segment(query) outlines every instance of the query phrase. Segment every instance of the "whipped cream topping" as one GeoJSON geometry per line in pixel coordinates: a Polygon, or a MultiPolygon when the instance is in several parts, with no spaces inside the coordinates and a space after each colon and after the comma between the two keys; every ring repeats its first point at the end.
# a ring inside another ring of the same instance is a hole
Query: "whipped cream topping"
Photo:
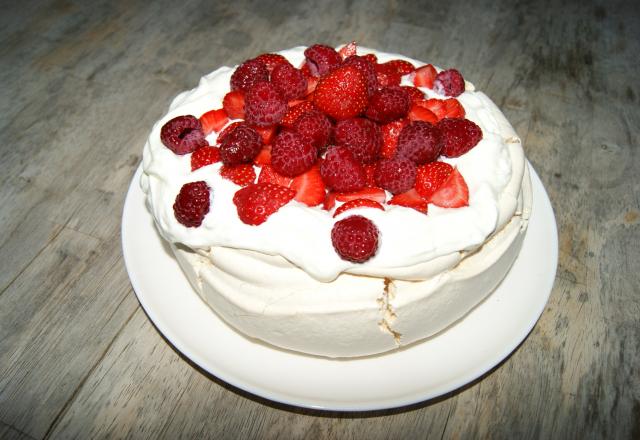
{"type": "MultiPolygon", "coordinates": [[[[350,210],[335,218],[320,207],[311,207],[292,201],[270,216],[266,222],[258,226],[245,225],[238,217],[232,199],[239,186],[219,176],[220,162],[191,172],[189,155],[177,156],[160,141],[160,129],[170,118],[190,114],[198,117],[209,110],[222,107],[222,99],[229,90],[229,81],[234,68],[223,67],[202,78],[197,88],[178,95],[171,104],[169,112],[154,125],[144,149],[141,185],[147,196],[148,206],[163,237],[173,243],[180,243],[204,253],[215,247],[242,249],[283,257],[319,281],[332,281],[342,273],[381,277],[390,276],[403,280],[424,280],[459,263],[463,254],[474,250],[509,221],[515,212],[524,169],[524,157],[515,131],[491,100],[467,83],[466,91],[456,98],[465,109],[466,117],[481,126],[484,138],[469,152],[458,158],[439,158],[459,168],[469,188],[469,206],[455,209],[440,208],[430,204],[427,215],[405,207],[386,205],[384,211],[363,208],[350,210]],[[330,233],[335,222],[355,213],[373,220],[380,232],[380,245],[376,255],[364,263],[356,264],[341,259],[332,247],[330,233]],[[200,228],[186,228],[174,218],[173,203],[183,183],[204,180],[211,189],[211,207],[200,228]]],[[[418,67],[425,64],[400,55],[359,48],[358,54],[374,53],[380,62],[404,58],[418,67]]],[[[298,47],[280,52],[295,66],[302,64],[304,47],[298,47]]],[[[427,88],[420,88],[430,98],[446,98],[427,88]]],[[[413,85],[409,76],[405,76],[402,84],[413,85]]],[[[207,140],[214,146],[216,136],[214,132],[207,140]]]]}

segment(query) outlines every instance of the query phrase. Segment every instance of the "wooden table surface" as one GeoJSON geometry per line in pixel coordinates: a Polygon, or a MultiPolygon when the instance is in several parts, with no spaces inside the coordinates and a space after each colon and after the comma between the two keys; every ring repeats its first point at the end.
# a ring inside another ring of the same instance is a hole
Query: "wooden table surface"
{"type": "Polygon", "coordinates": [[[640,150],[639,82],[640,16],[633,2],[569,2],[444,1],[421,4],[413,1],[323,2],[94,1],[91,5],[65,0],[41,0],[29,2],[3,2],[0,17],[0,404],[0,438],[368,438],[640,438],[640,150]],[[124,198],[151,127],[178,92],[194,87],[201,76],[221,65],[233,65],[261,53],[319,41],[334,45],[353,40],[367,46],[457,68],[500,106],[523,139],[526,153],[549,193],[559,228],[559,266],[550,300],[536,328],[513,355],[481,379],[447,396],[406,408],[368,413],[326,413],[274,404],[233,389],[194,366],[163,339],[138,304],[123,263],[120,230],[124,198]]]}

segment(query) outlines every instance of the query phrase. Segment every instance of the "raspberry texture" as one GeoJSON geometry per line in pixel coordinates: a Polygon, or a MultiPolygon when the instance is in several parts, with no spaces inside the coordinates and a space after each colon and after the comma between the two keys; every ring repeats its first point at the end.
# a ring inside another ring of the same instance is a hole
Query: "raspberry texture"
{"type": "Polygon", "coordinates": [[[175,217],[177,221],[187,227],[199,227],[210,208],[210,190],[205,181],[197,181],[184,184],[176,197],[173,207],[175,217]]]}
{"type": "Polygon", "coordinates": [[[266,53],[260,55],[253,60],[259,61],[264,63],[269,73],[271,73],[275,67],[279,64],[285,63],[286,64],[290,64],[288,60],[283,56],[279,54],[270,53],[266,53]]]}
{"type": "Polygon", "coordinates": [[[317,149],[321,149],[326,146],[329,141],[333,130],[333,126],[327,117],[323,113],[317,112],[308,112],[297,119],[293,125],[293,130],[310,140],[313,146],[317,149]]]}
{"type": "Polygon", "coordinates": [[[418,165],[436,160],[439,155],[442,148],[442,142],[440,130],[435,126],[427,122],[421,121],[413,121],[403,128],[398,138],[396,153],[397,156],[403,156],[412,160],[418,165]]]}
{"type": "Polygon", "coordinates": [[[364,111],[368,104],[367,86],[365,80],[359,70],[353,66],[343,66],[332,71],[320,79],[313,94],[313,99],[316,106],[327,115],[336,119],[346,119],[357,116],[364,111]]]}
{"type": "Polygon", "coordinates": [[[320,168],[322,178],[328,188],[340,192],[352,192],[363,188],[366,183],[366,176],[362,166],[347,147],[341,146],[333,146],[328,149],[320,168]]]}
{"type": "Polygon", "coordinates": [[[437,126],[441,133],[443,141],[442,154],[447,157],[458,157],[466,153],[478,144],[483,136],[481,128],[476,124],[468,119],[452,118],[445,118],[438,122],[437,126]]]}
{"type": "Polygon", "coordinates": [[[253,86],[246,92],[245,99],[245,118],[248,124],[264,127],[279,123],[285,114],[288,108],[286,101],[275,86],[266,82],[262,82],[253,86]]]}
{"type": "Polygon", "coordinates": [[[307,48],[304,52],[307,64],[312,75],[317,77],[319,76],[323,76],[342,63],[342,58],[334,48],[325,45],[317,44],[307,48]]]}
{"type": "Polygon", "coordinates": [[[375,180],[378,186],[379,186],[395,195],[407,191],[413,187],[416,179],[416,165],[410,160],[404,157],[397,157],[390,159],[384,159],[377,164],[375,172],[375,180]]]}
{"type": "Polygon", "coordinates": [[[297,69],[288,63],[281,63],[274,67],[270,77],[271,82],[280,92],[285,100],[288,101],[300,98],[305,96],[307,89],[307,80],[300,70],[297,69]]]}
{"type": "Polygon", "coordinates": [[[370,62],[367,58],[360,56],[355,55],[349,57],[344,60],[343,65],[350,65],[354,67],[359,70],[365,80],[367,87],[367,92],[368,96],[372,96],[378,88],[378,83],[375,69],[374,64],[370,62]]]}
{"type": "Polygon", "coordinates": [[[371,96],[366,112],[366,116],[370,119],[383,124],[405,117],[409,110],[411,102],[409,95],[406,90],[399,87],[386,87],[379,90],[371,96]]]}
{"type": "Polygon", "coordinates": [[[160,132],[160,139],[164,145],[178,155],[182,155],[190,153],[200,148],[208,145],[203,132],[199,119],[191,115],[174,117],[163,125],[160,132]]]}
{"type": "Polygon", "coordinates": [[[310,140],[295,132],[291,131],[282,131],[275,139],[271,153],[271,165],[275,171],[285,176],[294,177],[310,169],[317,159],[317,148],[313,146],[310,140]]]}
{"type": "Polygon", "coordinates": [[[262,144],[260,135],[252,128],[245,124],[241,123],[229,132],[223,134],[220,149],[220,158],[225,165],[235,165],[237,164],[251,162],[261,150],[262,144]]]}
{"type": "Polygon", "coordinates": [[[362,263],[374,256],[378,249],[379,233],[378,229],[372,221],[360,215],[353,215],[335,223],[331,232],[331,238],[334,249],[341,258],[345,260],[357,263],[362,263]]]}
{"type": "Polygon", "coordinates": [[[463,77],[457,69],[448,69],[450,70],[445,70],[437,74],[433,84],[433,90],[442,95],[456,97],[463,93],[465,90],[465,85],[463,77]]]}
{"type": "Polygon", "coordinates": [[[237,67],[231,77],[230,84],[232,91],[238,90],[247,91],[252,86],[260,82],[269,81],[269,72],[264,62],[254,59],[252,60],[248,60],[237,67]]]}
{"type": "Polygon", "coordinates": [[[378,159],[382,143],[382,133],[380,128],[376,123],[364,118],[352,118],[337,122],[335,130],[334,137],[337,144],[348,147],[357,159],[364,163],[373,163],[378,159]]]}

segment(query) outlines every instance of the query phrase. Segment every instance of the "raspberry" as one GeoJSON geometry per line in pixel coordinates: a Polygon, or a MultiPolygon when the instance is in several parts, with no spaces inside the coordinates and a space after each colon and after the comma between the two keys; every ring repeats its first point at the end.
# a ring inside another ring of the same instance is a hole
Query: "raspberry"
{"type": "Polygon", "coordinates": [[[260,151],[262,146],[261,137],[254,129],[245,124],[241,123],[231,131],[225,133],[220,146],[220,155],[222,162],[226,165],[233,165],[251,162],[260,151]]]}
{"type": "Polygon", "coordinates": [[[349,57],[344,60],[343,65],[351,65],[358,69],[362,75],[366,82],[367,86],[367,90],[368,96],[372,96],[378,88],[378,83],[375,69],[374,64],[370,62],[367,58],[360,56],[355,55],[349,57]]]}
{"type": "Polygon", "coordinates": [[[269,80],[269,73],[265,64],[265,63],[259,60],[254,59],[252,60],[248,60],[237,67],[231,77],[230,83],[232,91],[237,90],[247,91],[252,86],[260,82],[264,82],[269,80]]]}
{"type": "Polygon", "coordinates": [[[275,171],[283,175],[291,177],[296,176],[308,170],[315,162],[317,158],[317,149],[311,144],[310,140],[295,132],[291,131],[283,131],[276,137],[272,147],[271,158],[271,165],[275,171]]]}
{"type": "Polygon", "coordinates": [[[465,91],[465,85],[464,80],[460,72],[455,69],[448,69],[450,70],[445,70],[437,74],[434,81],[433,86],[434,91],[442,95],[456,97],[465,91]]]}
{"type": "Polygon", "coordinates": [[[380,152],[380,155],[385,158],[390,158],[395,156],[397,146],[398,138],[402,130],[409,122],[405,119],[401,119],[390,123],[386,124],[381,127],[383,141],[383,145],[380,152]]]}
{"type": "Polygon", "coordinates": [[[209,145],[204,135],[200,121],[195,117],[190,115],[176,117],[170,120],[163,125],[160,132],[160,137],[163,144],[177,155],[182,155],[191,153],[199,148],[209,145]]]}
{"type": "Polygon", "coordinates": [[[328,149],[320,168],[321,174],[326,186],[330,189],[340,192],[352,192],[363,188],[366,183],[366,176],[362,166],[347,147],[341,146],[333,146],[328,149]]]}
{"type": "Polygon", "coordinates": [[[416,177],[416,165],[409,159],[402,157],[397,157],[390,159],[385,159],[377,163],[375,174],[375,180],[378,186],[379,186],[395,195],[410,190],[414,185],[416,177]]]}
{"type": "Polygon", "coordinates": [[[323,76],[333,69],[341,64],[342,58],[334,48],[324,45],[317,44],[307,48],[304,52],[306,62],[312,75],[317,77],[319,76],[323,76]]]}
{"type": "Polygon", "coordinates": [[[366,112],[366,116],[371,119],[383,124],[405,117],[409,110],[411,102],[408,92],[400,87],[387,87],[379,90],[371,96],[366,112]]]}
{"type": "Polygon", "coordinates": [[[401,86],[402,89],[406,91],[409,96],[410,100],[412,103],[419,100],[423,100],[425,97],[424,93],[419,89],[417,87],[409,86],[401,86]]]}
{"type": "Polygon", "coordinates": [[[363,263],[374,255],[377,250],[379,233],[378,229],[372,221],[360,215],[353,215],[335,223],[331,232],[331,238],[334,249],[342,259],[357,263],[363,263]]]}
{"type": "Polygon", "coordinates": [[[466,153],[478,144],[483,136],[481,128],[473,122],[467,119],[453,118],[445,118],[438,122],[437,127],[441,132],[443,141],[442,154],[447,157],[458,157],[466,153]]]}
{"type": "Polygon", "coordinates": [[[439,155],[442,148],[442,140],[440,130],[435,126],[427,122],[421,121],[413,121],[403,128],[398,138],[396,156],[403,156],[408,158],[413,161],[418,165],[434,161],[439,155]]]}
{"type": "Polygon", "coordinates": [[[352,66],[343,66],[332,71],[320,79],[313,94],[313,100],[316,106],[327,115],[337,119],[347,119],[359,115],[367,106],[368,101],[367,86],[364,77],[356,67],[352,66]]]}
{"type": "Polygon", "coordinates": [[[275,66],[271,74],[271,83],[279,90],[286,101],[297,99],[305,96],[307,89],[307,81],[302,72],[288,63],[282,63],[275,66]]]}
{"type": "Polygon", "coordinates": [[[382,144],[382,135],[380,127],[376,123],[364,118],[353,118],[340,121],[336,124],[334,137],[337,144],[347,146],[357,159],[363,163],[370,163],[375,162],[378,158],[382,144]]]}
{"type": "Polygon", "coordinates": [[[175,217],[177,221],[187,227],[196,227],[200,226],[205,216],[209,212],[210,204],[210,191],[208,185],[203,181],[197,181],[188,183],[183,185],[179,193],[176,197],[173,207],[175,217]]]}
{"type": "Polygon", "coordinates": [[[305,113],[313,111],[318,112],[318,110],[315,106],[312,101],[303,101],[288,108],[288,109],[281,121],[281,125],[288,127],[293,127],[295,121],[305,113]]]}
{"type": "Polygon", "coordinates": [[[282,96],[275,86],[266,82],[262,82],[252,86],[246,93],[245,98],[245,120],[250,124],[263,127],[273,125],[279,123],[288,109],[286,100],[282,96]]]}
{"type": "Polygon", "coordinates": [[[267,53],[260,55],[253,60],[259,61],[264,63],[269,73],[271,73],[275,67],[279,64],[286,63],[284,64],[289,64],[289,61],[283,56],[279,54],[267,53]]]}
{"type": "Polygon", "coordinates": [[[312,145],[317,149],[321,149],[327,145],[331,136],[333,127],[328,118],[323,114],[317,111],[304,114],[297,119],[293,126],[294,131],[307,138],[311,141],[312,145]]]}

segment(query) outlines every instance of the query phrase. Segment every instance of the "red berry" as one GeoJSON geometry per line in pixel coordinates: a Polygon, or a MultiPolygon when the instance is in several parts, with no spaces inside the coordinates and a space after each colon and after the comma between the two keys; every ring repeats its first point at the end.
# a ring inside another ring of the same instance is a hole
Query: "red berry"
{"type": "Polygon", "coordinates": [[[226,125],[229,120],[229,118],[225,110],[223,109],[212,110],[207,112],[200,116],[199,120],[200,120],[203,132],[205,136],[213,132],[218,132],[226,125]]]}
{"type": "Polygon", "coordinates": [[[429,201],[437,206],[448,208],[455,208],[467,206],[469,197],[468,187],[463,177],[455,167],[449,176],[436,192],[432,195],[429,201]]]}
{"type": "Polygon", "coordinates": [[[394,156],[396,152],[398,138],[402,130],[409,122],[407,119],[400,119],[384,125],[381,128],[383,139],[383,143],[380,154],[384,158],[390,158],[394,156]]]}
{"type": "Polygon", "coordinates": [[[241,125],[244,125],[244,122],[240,121],[235,121],[228,125],[219,133],[217,138],[216,141],[218,144],[221,144],[226,136],[230,133],[236,128],[241,125]]]}
{"type": "Polygon", "coordinates": [[[432,89],[433,87],[433,83],[436,77],[437,73],[435,69],[430,63],[426,65],[417,69],[416,69],[414,78],[413,82],[416,87],[426,87],[432,89]]]}
{"type": "Polygon", "coordinates": [[[240,90],[228,92],[223,99],[223,107],[230,119],[244,119],[245,115],[244,104],[245,106],[245,93],[240,90]]]}
{"type": "Polygon", "coordinates": [[[200,226],[205,216],[209,212],[210,206],[210,191],[208,186],[205,181],[189,182],[183,185],[179,193],[176,197],[173,207],[175,218],[182,224],[187,227],[196,227],[200,226]]]}
{"type": "Polygon", "coordinates": [[[357,159],[363,163],[373,163],[378,159],[382,142],[382,135],[380,127],[376,123],[364,118],[352,118],[339,121],[336,125],[334,135],[335,143],[348,147],[357,159]]]}
{"type": "Polygon", "coordinates": [[[481,128],[476,124],[468,119],[452,118],[446,118],[438,122],[437,127],[441,132],[443,143],[442,154],[447,157],[458,157],[466,153],[478,144],[483,136],[481,128]]]}
{"type": "Polygon", "coordinates": [[[344,45],[338,52],[339,53],[343,60],[351,56],[356,55],[357,49],[357,45],[355,41],[353,41],[349,43],[344,45]]]}
{"type": "Polygon", "coordinates": [[[286,130],[280,133],[276,138],[272,147],[271,156],[271,165],[275,171],[283,175],[293,177],[298,175],[308,170],[315,163],[318,154],[317,148],[313,146],[310,140],[295,132],[286,130]]]}
{"type": "Polygon", "coordinates": [[[380,87],[384,87],[399,86],[401,81],[401,75],[394,66],[386,63],[376,64],[375,67],[377,81],[380,87]]]}
{"type": "Polygon", "coordinates": [[[209,145],[205,138],[200,121],[192,115],[174,117],[163,125],[160,132],[160,139],[164,145],[178,155],[182,155],[190,153],[202,147],[209,145]]]}
{"type": "Polygon", "coordinates": [[[338,52],[334,48],[324,45],[317,44],[307,48],[304,52],[307,65],[312,75],[317,77],[319,76],[323,76],[341,64],[342,58],[338,52]]]}
{"type": "Polygon", "coordinates": [[[224,178],[231,181],[240,186],[246,186],[254,182],[256,178],[255,171],[252,164],[241,164],[237,165],[230,166],[226,165],[223,165],[220,170],[220,175],[224,178]]]}
{"type": "Polygon", "coordinates": [[[265,64],[259,60],[254,59],[252,60],[248,60],[237,67],[231,77],[230,84],[232,91],[239,90],[246,91],[255,84],[269,80],[269,73],[265,64]]]}
{"type": "Polygon", "coordinates": [[[280,123],[282,125],[285,127],[292,128],[297,119],[303,115],[308,112],[318,112],[317,107],[310,101],[302,101],[298,103],[288,108],[288,109],[280,123]]]}
{"type": "Polygon", "coordinates": [[[438,117],[432,111],[421,105],[417,102],[414,102],[411,106],[408,115],[409,120],[414,121],[422,121],[434,124],[438,123],[438,117]]]}
{"type": "Polygon", "coordinates": [[[266,82],[261,82],[248,89],[245,96],[245,119],[250,124],[263,127],[273,125],[279,123],[285,114],[288,108],[286,101],[275,86],[266,82]]]}
{"type": "Polygon", "coordinates": [[[364,54],[366,55],[362,55],[362,56],[374,65],[376,65],[378,61],[377,56],[374,54],[364,54]]]}
{"type": "Polygon", "coordinates": [[[420,196],[418,192],[414,189],[410,189],[409,191],[402,193],[394,195],[388,203],[391,205],[397,205],[411,208],[423,213],[427,213],[428,207],[428,202],[420,196]]]}
{"type": "Polygon", "coordinates": [[[380,203],[384,203],[386,199],[386,192],[382,188],[374,187],[366,187],[360,190],[351,192],[347,192],[335,193],[335,200],[339,201],[344,202],[356,199],[366,199],[376,201],[380,203]]]}
{"type": "Polygon", "coordinates": [[[437,191],[448,178],[453,170],[452,166],[445,162],[435,161],[419,166],[417,169],[415,188],[422,198],[428,201],[436,190],[437,191]]]}
{"type": "Polygon", "coordinates": [[[283,56],[279,54],[268,53],[260,55],[253,60],[259,61],[265,64],[268,72],[271,73],[275,67],[279,64],[290,64],[288,60],[283,56]]]}
{"type": "Polygon", "coordinates": [[[300,70],[297,69],[288,63],[282,63],[275,66],[271,74],[271,82],[280,92],[285,100],[288,101],[304,97],[307,91],[307,80],[300,70]]]}
{"type": "Polygon", "coordinates": [[[263,144],[271,144],[275,138],[277,131],[277,125],[261,127],[256,126],[252,127],[261,137],[263,144]]]}
{"type": "Polygon", "coordinates": [[[400,87],[386,87],[379,90],[371,96],[366,112],[366,116],[370,119],[383,124],[405,117],[409,109],[411,101],[407,92],[400,87]]]}
{"type": "Polygon", "coordinates": [[[319,167],[316,165],[304,173],[297,176],[292,181],[291,186],[296,192],[294,199],[309,206],[317,206],[325,200],[326,192],[325,185],[320,173],[319,167]]]}
{"type": "Polygon", "coordinates": [[[220,161],[220,151],[218,147],[212,147],[208,146],[200,148],[192,153],[191,158],[191,170],[194,171],[204,166],[212,164],[220,161]]]}
{"type": "Polygon", "coordinates": [[[355,55],[347,58],[343,63],[343,65],[350,65],[358,69],[362,75],[366,82],[367,86],[367,93],[369,97],[374,94],[378,87],[378,82],[375,68],[374,64],[364,57],[355,55]]]}
{"type": "Polygon", "coordinates": [[[415,70],[415,66],[411,63],[405,60],[395,59],[384,63],[385,66],[391,70],[395,71],[398,74],[402,76],[409,74],[415,70]]]}
{"type": "Polygon", "coordinates": [[[347,147],[341,146],[333,146],[328,149],[320,168],[322,177],[327,187],[338,192],[349,192],[356,191],[363,188],[366,181],[366,177],[362,166],[347,147]]]}
{"type": "Polygon", "coordinates": [[[363,167],[365,173],[366,179],[366,186],[372,187],[377,185],[376,184],[375,179],[375,175],[376,163],[373,163],[369,164],[364,164],[363,167]]]}
{"type": "Polygon", "coordinates": [[[335,250],[342,259],[357,263],[363,263],[372,257],[377,252],[379,231],[372,221],[360,215],[354,215],[346,218],[335,223],[332,229],[331,234],[332,243],[335,250]]]}
{"type": "Polygon", "coordinates": [[[416,179],[416,166],[414,162],[404,157],[397,157],[389,159],[384,159],[378,162],[375,173],[375,180],[378,186],[394,194],[398,194],[407,191],[413,187],[416,179]]]}
{"type": "Polygon", "coordinates": [[[294,124],[293,129],[298,133],[309,140],[315,148],[319,150],[325,147],[328,143],[332,133],[333,129],[332,125],[328,118],[323,114],[319,112],[307,112],[307,113],[298,118],[294,124]]]}
{"type": "Polygon", "coordinates": [[[344,66],[336,69],[321,78],[316,87],[313,98],[315,105],[326,114],[336,119],[347,119],[359,115],[366,107],[368,102],[367,87],[366,82],[358,69],[353,66],[344,66]]]}
{"type": "Polygon", "coordinates": [[[375,201],[368,199],[355,199],[347,202],[338,207],[333,215],[334,218],[339,215],[348,210],[352,209],[365,207],[372,208],[376,208],[384,211],[383,206],[379,203],[375,201]]]}
{"type": "Polygon", "coordinates": [[[268,145],[264,145],[254,159],[253,162],[258,166],[271,165],[271,150],[272,148],[270,144],[266,144],[268,145]]]}
{"type": "Polygon", "coordinates": [[[254,129],[245,124],[240,124],[231,131],[226,133],[222,139],[220,149],[220,154],[222,161],[225,165],[234,165],[251,162],[261,150],[262,144],[260,136],[254,129]]]}
{"type": "Polygon", "coordinates": [[[290,187],[293,180],[293,178],[282,175],[273,170],[271,166],[267,164],[262,166],[257,182],[260,183],[271,183],[279,185],[286,187],[290,187]]]}
{"type": "Polygon", "coordinates": [[[267,220],[269,216],[276,212],[283,206],[289,202],[295,195],[295,191],[289,188],[279,185],[268,183],[259,183],[255,184],[251,184],[237,191],[233,198],[233,202],[236,206],[238,215],[241,221],[250,225],[258,225],[267,220]]]}
{"type": "Polygon", "coordinates": [[[401,86],[402,89],[406,91],[409,96],[410,100],[412,103],[419,100],[423,100],[425,97],[424,93],[416,87],[408,86],[401,86]]]}
{"type": "Polygon", "coordinates": [[[437,74],[433,84],[433,88],[438,94],[455,97],[458,96],[465,91],[465,85],[464,80],[460,72],[454,69],[448,69],[450,70],[445,70],[437,74]]]}
{"type": "Polygon", "coordinates": [[[416,104],[427,109],[428,109],[436,115],[438,120],[446,118],[465,118],[465,110],[457,99],[453,98],[449,98],[444,100],[438,99],[430,99],[417,101],[416,104]]]}
{"type": "Polygon", "coordinates": [[[398,140],[396,155],[406,157],[412,160],[418,165],[433,161],[438,157],[442,148],[442,143],[440,131],[437,127],[427,122],[419,121],[413,121],[403,128],[398,140]]]}

